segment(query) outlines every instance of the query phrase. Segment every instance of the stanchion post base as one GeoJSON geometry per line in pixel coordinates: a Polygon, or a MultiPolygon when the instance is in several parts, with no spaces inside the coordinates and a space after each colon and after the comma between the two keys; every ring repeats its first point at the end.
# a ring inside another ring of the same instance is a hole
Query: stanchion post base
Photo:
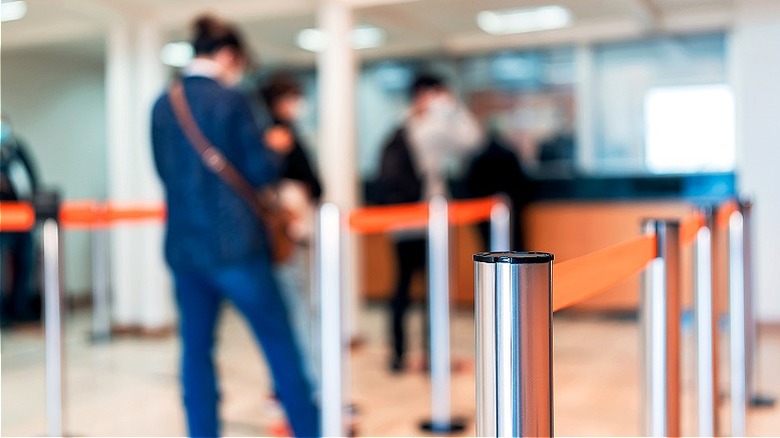
{"type": "Polygon", "coordinates": [[[464,432],[466,425],[466,421],[461,418],[452,418],[449,423],[442,424],[440,423],[435,423],[431,420],[425,420],[421,422],[420,427],[424,431],[435,434],[446,434],[464,432]]]}
{"type": "Polygon", "coordinates": [[[749,407],[760,408],[773,407],[776,402],[776,398],[766,395],[756,394],[751,397],[749,401],[749,407]]]}

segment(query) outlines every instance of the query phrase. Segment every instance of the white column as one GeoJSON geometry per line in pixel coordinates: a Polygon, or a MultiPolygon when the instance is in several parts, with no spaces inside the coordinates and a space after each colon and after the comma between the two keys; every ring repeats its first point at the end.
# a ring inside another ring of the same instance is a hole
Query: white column
{"type": "MultiPolygon", "coordinates": [[[[318,11],[318,25],[327,37],[327,48],[319,54],[317,63],[318,71],[319,133],[319,164],[324,186],[324,201],[335,203],[346,216],[358,204],[358,171],[357,166],[355,93],[356,85],[356,62],[350,39],[351,30],[353,26],[352,12],[349,6],[336,0],[324,0],[318,11]]],[[[359,266],[357,254],[357,239],[352,235],[348,240],[345,271],[347,275],[345,281],[348,292],[348,307],[350,326],[346,328],[353,337],[357,332],[360,297],[359,266]]]]}
{"type": "MultiPolygon", "coordinates": [[[[160,181],[154,166],[151,141],[151,113],[154,103],[166,85],[166,69],[158,57],[165,42],[163,32],[159,23],[146,19],[138,25],[136,36],[138,44],[136,50],[137,77],[135,95],[136,128],[135,157],[137,165],[134,175],[138,180],[136,199],[146,202],[163,202],[163,193],[160,181]]],[[[142,256],[138,261],[138,271],[141,275],[139,293],[139,321],[142,327],[152,329],[167,326],[172,322],[172,296],[170,292],[170,279],[163,255],[164,226],[160,223],[150,223],[137,230],[142,256]]]]}
{"type": "Polygon", "coordinates": [[[592,45],[582,44],[577,47],[575,60],[576,70],[576,112],[576,144],[575,159],[577,169],[587,172],[593,171],[596,167],[595,129],[596,119],[595,115],[597,90],[595,90],[596,82],[594,78],[594,58],[592,45]]]}
{"type": "MultiPolygon", "coordinates": [[[[118,21],[113,23],[108,35],[106,79],[107,92],[109,201],[122,202],[159,202],[162,198],[158,180],[152,161],[149,122],[153,101],[163,88],[165,70],[158,60],[159,50],[163,42],[160,28],[157,23],[144,20],[144,22],[118,21]]],[[[162,255],[162,230],[160,224],[121,225],[111,231],[111,267],[113,299],[113,323],[117,325],[132,326],[154,329],[170,324],[172,320],[170,285],[162,255]]]]}
{"type": "Polygon", "coordinates": [[[777,293],[777,286],[780,282],[780,272],[775,265],[780,255],[780,230],[775,226],[780,213],[780,199],[776,196],[777,176],[776,163],[780,162],[780,150],[777,145],[780,134],[780,125],[777,121],[777,110],[780,100],[780,18],[780,2],[753,0],[738,1],[734,28],[731,34],[729,51],[730,75],[736,102],[736,134],[738,169],[740,190],[752,192],[756,201],[754,209],[754,260],[756,284],[757,317],[759,321],[780,322],[780,297],[777,293]]]}
{"type": "MultiPolygon", "coordinates": [[[[133,99],[134,70],[132,29],[129,23],[117,20],[108,28],[106,54],[106,101],[107,135],[108,200],[120,200],[132,198],[133,179],[132,170],[134,142],[133,138],[134,128],[133,120],[134,112],[132,105],[133,99]]],[[[137,264],[129,260],[134,252],[132,235],[128,234],[126,230],[116,229],[111,232],[111,278],[113,323],[117,325],[133,325],[138,311],[138,299],[134,291],[139,289],[139,276],[133,272],[133,267],[137,264]]]]}

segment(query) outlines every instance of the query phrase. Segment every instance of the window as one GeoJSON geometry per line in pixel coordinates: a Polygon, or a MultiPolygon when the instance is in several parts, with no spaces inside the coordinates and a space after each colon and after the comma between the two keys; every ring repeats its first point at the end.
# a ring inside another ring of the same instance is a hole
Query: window
{"type": "Polygon", "coordinates": [[[644,103],[645,123],[645,156],[647,169],[653,173],[686,173],[712,171],[732,171],[735,163],[734,124],[734,103],[730,87],[725,84],[709,85],[665,87],[652,88],[647,92],[644,103]]]}

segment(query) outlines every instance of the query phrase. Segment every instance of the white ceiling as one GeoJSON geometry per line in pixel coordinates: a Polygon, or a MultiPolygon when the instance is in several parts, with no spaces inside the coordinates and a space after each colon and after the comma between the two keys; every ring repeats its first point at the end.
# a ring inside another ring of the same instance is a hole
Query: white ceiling
{"type": "MultiPolygon", "coordinates": [[[[420,55],[428,53],[461,54],[515,47],[527,47],[636,38],[650,33],[665,32],[684,32],[729,28],[736,0],[561,0],[553,1],[531,0],[341,0],[356,5],[355,23],[375,25],[385,30],[388,38],[386,44],[379,48],[359,51],[363,59],[420,55]],[[495,36],[481,31],[476,24],[476,14],[482,10],[549,5],[558,4],[568,7],[575,17],[575,24],[570,28],[513,35],[495,36]]],[[[52,46],[103,56],[102,43],[108,28],[119,25],[127,20],[138,22],[157,22],[166,29],[172,40],[187,39],[187,24],[198,13],[211,11],[238,23],[245,32],[251,47],[268,63],[309,64],[314,61],[314,55],[297,47],[294,42],[295,34],[301,29],[315,26],[315,15],[320,2],[316,0],[28,0],[28,15],[22,20],[3,23],[0,29],[0,46],[3,50],[28,50],[35,47],[52,46]]]]}

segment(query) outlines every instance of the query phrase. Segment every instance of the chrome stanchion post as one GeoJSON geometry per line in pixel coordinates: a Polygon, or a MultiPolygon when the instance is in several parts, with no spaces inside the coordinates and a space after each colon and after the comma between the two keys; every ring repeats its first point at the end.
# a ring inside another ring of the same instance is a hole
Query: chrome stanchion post
{"type": "Polygon", "coordinates": [[[714,207],[708,206],[700,209],[700,213],[706,220],[706,225],[698,230],[696,239],[694,256],[695,262],[695,315],[697,386],[697,411],[699,436],[716,436],[718,429],[719,398],[716,390],[717,386],[717,359],[715,355],[717,334],[717,319],[713,297],[712,279],[713,271],[712,236],[715,220],[714,207]]]}
{"type": "Polygon", "coordinates": [[[657,241],[657,257],[651,263],[645,274],[645,286],[642,299],[643,365],[644,434],[650,436],[680,436],[680,320],[681,314],[679,270],[680,266],[679,223],[675,221],[649,219],[644,222],[645,232],[655,234],[657,241]]]}
{"type": "Polygon", "coordinates": [[[320,305],[321,381],[320,405],[321,409],[321,436],[348,436],[344,413],[346,388],[345,369],[345,351],[348,343],[344,335],[345,318],[347,314],[344,308],[341,261],[343,257],[343,242],[340,212],[334,204],[328,203],[320,206],[317,222],[316,239],[316,261],[317,291],[320,305]]]}
{"type": "Polygon", "coordinates": [[[552,378],[552,254],[527,252],[493,252],[475,254],[475,330],[477,362],[476,378],[477,400],[477,435],[483,437],[536,437],[553,435],[552,378]]]}
{"type": "Polygon", "coordinates": [[[746,430],[746,408],[747,402],[746,379],[746,361],[745,304],[743,244],[743,218],[739,212],[733,212],[729,219],[729,328],[730,350],[730,364],[731,374],[730,381],[732,436],[745,436],[746,430]]]}
{"type": "Polygon", "coordinates": [[[64,359],[62,332],[62,295],[60,269],[60,244],[59,227],[56,219],[50,218],[43,222],[43,246],[44,292],[45,293],[44,304],[46,364],[46,404],[47,432],[48,436],[58,437],[63,435],[63,357],[64,359]]]}
{"type": "Polygon", "coordinates": [[[753,223],[752,218],[753,200],[749,198],[741,198],[739,204],[743,219],[743,260],[744,282],[746,339],[745,343],[746,351],[746,380],[750,407],[768,407],[775,405],[775,398],[759,392],[758,386],[757,335],[757,322],[755,314],[755,296],[753,261],[753,223]]]}
{"type": "Polygon", "coordinates": [[[452,420],[450,409],[450,344],[449,303],[450,296],[449,265],[449,221],[447,200],[441,196],[436,196],[429,203],[428,238],[428,270],[429,282],[428,286],[429,302],[431,399],[431,419],[424,421],[421,425],[422,429],[438,433],[443,433],[463,430],[465,426],[461,420],[452,420]]]}
{"type": "Polygon", "coordinates": [[[501,251],[507,251],[511,250],[511,216],[509,203],[505,198],[500,201],[495,203],[491,209],[490,216],[490,251],[494,252],[501,251]]]}
{"type": "Polygon", "coordinates": [[[91,337],[93,342],[104,342],[110,340],[111,334],[109,282],[109,251],[108,246],[109,232],[107,227],[99,227],[92,230],[91,234],[92,252],[92,278],[93,282],[92,335],[91,337]]]}

